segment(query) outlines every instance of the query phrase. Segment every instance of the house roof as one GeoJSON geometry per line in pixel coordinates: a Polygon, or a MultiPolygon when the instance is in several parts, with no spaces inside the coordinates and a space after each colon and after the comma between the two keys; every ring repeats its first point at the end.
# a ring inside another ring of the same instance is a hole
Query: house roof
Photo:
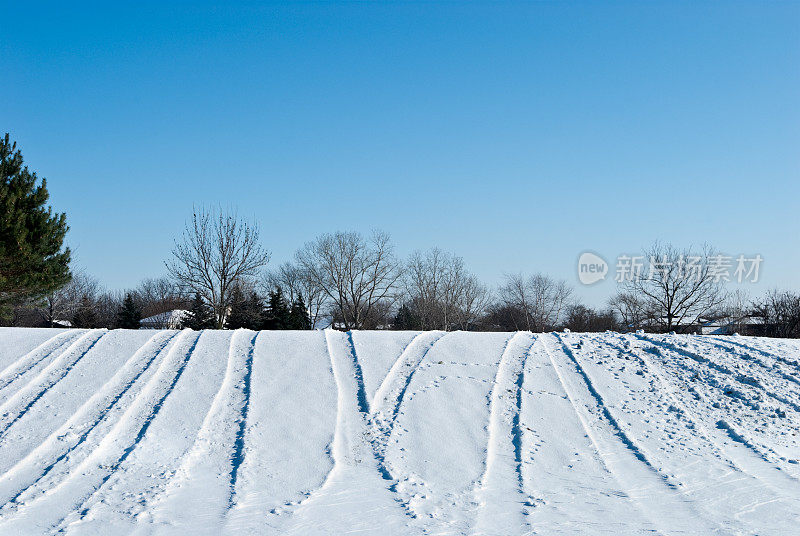
{"type": "Polygon", "coordinates": [[[165,312],[142,319],[140,324],[168,324],[182,321],[189,312],[189,311],[181,309],[175,309],[170,311],[165,312]]]}

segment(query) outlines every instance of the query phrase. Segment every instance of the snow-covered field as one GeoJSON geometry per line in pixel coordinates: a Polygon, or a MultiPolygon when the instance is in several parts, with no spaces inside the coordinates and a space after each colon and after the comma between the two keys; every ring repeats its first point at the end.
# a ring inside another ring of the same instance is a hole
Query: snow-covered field
{"type": "Polygon", "coordinates": [[[798,534],[800,527],[800,347],[797,341],[737,337],[593,334],[351,332],[149,331],[61,330],[1,328],[0,339],[0,534],[382,534],[798,534]]]}

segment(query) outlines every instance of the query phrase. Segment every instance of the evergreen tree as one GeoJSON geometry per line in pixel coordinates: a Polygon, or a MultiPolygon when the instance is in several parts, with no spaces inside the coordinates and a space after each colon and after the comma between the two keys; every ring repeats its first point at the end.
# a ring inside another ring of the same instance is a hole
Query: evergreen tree
{"type": "Polygon", "coordinates": [[[269,303],[264,315],[263,329],[272,330],[281,330],[288,329],[290,325],[290,310],[283,296],[282,289],[278,286],[269,295],[269,303]]]}
{"type": "Polygon", "coordinates": [[[262,328],[262,323],[264,312],[264,307],[262,299],[256,292],[252,292],[246,305],[248,313],[247,316],[247,329],[258,330],[262,328]]]}
{"type": "Polygon", "coordinates": [[[245,319],[245,297],[240,288],[237,284],[231,293],[230,312],[227,318],[225,327],[229,329],[238,329],[244,327],[245,319]]]}
{"type": "Polygon", "coordinates": [[[68,248],[62,249],[65,236],[68,229],[65,214],[53,214],[51,208],[45,205],[49,197],[44,178],[37,187],[38,177],[24,166],[21,153],[7,135],[0,139],[0,313],[7,312],[9,306],[27,300],[40,298],[66,284],[71,278],[69,269],[70,253],[68,248]]]}
{"type": "Polygon", "coordinates": [[[88,295],[83,295],[80,303],[74,315],[72,322],[73,326],[79,328],[94,328],[98,326],[99,319],[95,308],[95,304],[88,295]]]}
{"type": "Polygon", "coordinates": [[[292,304],[289,315],[289,329],[302,330],[311,330],[311,321],[301,292],[292,304]]]}
{"type": "Polygon", "coordinates": [[[182,323],[184,328],[189,328],[197,331],[205,329],[210,329],[214,327],[214,321],[212,311],[206,304],[199,293],[195,293],[190,309],[182,323]]]}
{"type": "Polygon", "coordinates": [[[132,295],[129,291],[125,297],[122,305],[118,312],[117,319],[117,324],[119,328],[126,329],[139,329],[142,316],[141,310],[140,309],[134,300],[132,295]]]}
{"type": "Polygon", "coordinates": [[[393,329],[398,330],[410,330],[419,329],[419,320],[407,304],[403,304],[398,311],[393,323],[393,329]]]}
{"type": "Polygon", "coordinates": [[[225,326],[229,329],[237,329],[242,328],[246,329],[257,330],[261,328],[262,311],[263,307],[260,299],[255,292],[251,293],[250,297],[246,298],[240,288],[237,286],[232,293],[231,312],[225,326]]]}

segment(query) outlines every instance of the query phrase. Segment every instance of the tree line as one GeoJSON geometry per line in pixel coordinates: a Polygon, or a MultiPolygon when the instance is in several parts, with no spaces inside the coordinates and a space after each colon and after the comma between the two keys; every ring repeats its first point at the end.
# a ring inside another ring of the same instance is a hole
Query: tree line
{"type": "MultiPolygon", "coordinates": [[[[76,327],[139,328],[142,319],[181,310],[181,325],[195,329],[315,329],[329,326],[338,329],[545,331],[566,328],[576,331],[680,330],[697,324],[701,319],[717,319],[744,331],[752,328],[754,317],[762,335],[800,337],[800,294],[775,289],[755,301],[729,290],[704,264],[691,280],[673,267],[620,283],[616,294],[601,308],[592,308],[580,302],[568,282],[541,273],[507,274],[496,288],[490,288],[469,271],[461,257],[438,248],[415,252],[403,260],[396,254],[390,235],[379,230],[366,234],[342,231],[323,234],[299,247],[292,260],[271,268],[269,251],[261,244],[259,225],[238,216],[233,210],[196,208],[165,263],[167,276],[143,280],[138,287],[122,292],[106,291],[96,279],[81,271],[70,271],[71,253],[63,244],[68,229],[65,214],[55,214],[47,204],[46,182],[24,166],[21,154],[7,134],[0,142],[0,321],[7,325],[71,325],[76,327]]],[[[691,256],[708,260],[715,252],[710,248],[694,251],[656,243],[643,256],[664,259],[669,267],[679,266],[677,260],[691,256]]]]}

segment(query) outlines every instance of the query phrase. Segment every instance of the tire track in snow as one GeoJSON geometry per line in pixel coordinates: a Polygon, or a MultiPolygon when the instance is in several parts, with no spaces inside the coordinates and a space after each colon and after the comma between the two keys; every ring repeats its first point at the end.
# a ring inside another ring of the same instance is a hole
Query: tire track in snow
{"type": "Polygon", "coordinates": [[[107,330],[91,330],[72,343],[53,361],[46,367],[27,385],[18,391],[0,407],[0,441],[4,437],[10,428],[29,411],[32,406],[50,389],[64,378],[81,359],[88,353],[107,332],[107,330]],[[93,335],[99,335],[93,339],[93,335]]]}
{"type": "Polygon", "coordinates": [[[156,416],[157,416],[165,401],[174,390],[185,369],[203,332],[200,332],[180,363],[176,372],[164,393],[157,401],[150,411],[131,444],[125,448],[117,460],[111,465],[110,469],[93,492],[88,496],[79,509],[81,518],[87,513],[85,505],[93,494],[100,490],[103,486],[128,457],[136,448],[143,439],[156,416]]]}
{"type": "MultiPolygon", "coordinates": [[[[785,486],[778,488],[783,493],[797,493],[798,480],[794,476],[783,470],[772,462],[767,454],[752,441],[747,438],[743,431],[737,430],[735,426],[726,420],[721,419],[716,422],[716,429],[724,431],[727,438],[747,449],[763,463],[767,463],[770,468],[779,472],[782,480],[788,480],[785,486]]],[[[712,363],[711,368],[715,370],[719,368],[726,369],[693,352],[675,346],[645,337],[637,335],[639,339],[671,352],[691,359],[701,364],[712,363]]],[[[771,482],[771,487],[775,489],[776,480],[758,476],[766,482],[771,482]]],[[[761,475],[766,475],[751,464],[748,464],[751,472],[757,472],[761,475]]],[[[713,386],[715,382],[705,381],[704,385],[713,386]]],[[[782,397],[771,395],[773,399],[781,401],[782,397]]],[[[718,432],[710,431],[710,433],[718,437],[718,432]]],[[[733,376],[732,370],[728,375],[733,376]]]]}
{"type": "MultiPolygon", "coordinates": [[[[88,512],[87,504],[90,500],[116,472],[144,437],[149,427],[166,399],[174,389],[202,335],[200,331],[182,355],[177,352],[185,340],[176,341],[154,375],[110,431],[100,442],[91,454],[69,473],[68,478],[14,512],[0,520],[0,532],[19,533],[64,531],[66,518],[77,511],[81,518],[88,512]]],[[[193,332],[185,329],[181,334],[181,339],[189,339],[193,332]]]]}
{"type": "Polygon", "coordinates": [[[378,526],[389,531],[407,531],[408,512],[394,492],[390,474],[375,449],[375,444],[369,436],[369,407],[351,333],[343,333],[329,329],[324,331],[337,390],[337,417],[330,451],[333,465],[321,487],[310,493],[309,497],[298,503],[292,513],[288,528],[281,530],[281,534],[305,535],[310,533],[319,534],[340,534],[350,532],[375,530],[378,526]],[[357,505],[355,511],[342,508],[343,504],[357,505]]]}
{"type": "Polygon", "coordinates": [[[237,474],[244,458],[244,445],[250,397],[253,357],[259,332],[237,330],[231,338],[225,375],[206,415],[192,447],[182,461],[180,467],[163,492],[140,515],[140,520],[151,519],[157,530],[170,525],[188,533],[211,531],[222,524],[226,514],[235,502],[237,474]]]}
{"type": "Polygon", "coordinates": [[[600,393],[596,389],[590,377],[559,334],[554,335],[572,366],[572,374],[580,380],[577,387],[564,377],[561,366],[557,365],[543,337],[542,343],[563,388],[585,431],[606,469],[644,515],[650,519],[662,534],[681,533],[686,531],[710,534],[724,532],[724,528],[697,515],[692,505],[688,503],[672,483],[654,467],[636,444],[631,441],[609,409],[600,393]],[[595,424],[598,431],[605,429],[612,440],[597,434],[589,422],[592,416],[592,407],[601,414],[595,424]],[[585,389],[588,398],[582,410],[575,389],[585,389]]]}
{"type": "MultiPolygon", "coordinates": [[[[765,478],[765,472],[753,467],[750,453],[742,454],[736,449],[732,450],[724,445],[719,439],[719,433],[708,428],[694,411],[680,399],[678,387],[667,376],[662,370],[661,366],[649,357],[646,351],[634,352],[629,348],[598,338],[598,342],[620,353],[629,354],[640,360],[648,371],[656,380],[661,388],[661,392],[665,393],[671,405],[679,410],[683,420],[691,424],[693,429],[703,438],[717,458],[724,460],[725,465],[734,471],[757,482],[759,486],[779,495],[769,503],[785,497],[786,490],[774,485],[774,479],[765,478]]],[[[735,516],[727,521],[735,522],[735,516]]]]}
{"type": "Polygon", "coordinates": [[[615,432],[614,433],[632,454],[652,471],[658,474],[660,478],[664,479],[666,485],[671,488],[675,488],[674,484],[670,483],[665,476],[660,474],[641,450],[630,438],[621,427],[617,419],[612,414],[600,393],[596,389],[593,382],[584,368],[578,361],[571,349],[564,341],[561,335],[555,334],[563,348],[565,354],[574,364],[577,372],[582,378],[588,390],[595,400],[598,407],[615,432]]]}
{"type": "Polygon", "coordinates": [[[530,332],[517,332],[509,340],[501,356],[490,397],[489,437],[487,443],[485,469],[475,493],[476,501],[480,504],[474,534],[502,534],[513,533],[526,525],[522,504],[528,500],[524,496],[522,473],[522,435],[520,427],[520,418],[525,364],[537,339],[530,332]],[[531,344],[516,341],[526,336],[531,344]]]}
{"type": "Polygon", "coordinates": [[[636,334],[637,338],[658,347],[661,347],[689,358],[696,362],[706,366],[710,369],[719,372],[739,384],[751,388],[757,388],[767,396],[780,403],[789,406],[800,414],[800,405],[774,393],[770,389],[765,389],[760,385],[755,385],[747,381],[743,381],[739,374],[728,368],[713,361],[706,357],[670,342],[663,340],[654,339],[646,335],[640,335],[636,334]]]}
{"type": "MultiPolygon", "coordinates": [[[[337,468],[337,458],[343,458],[339,453],[344,449],[340,448],[336,449],[336,445],[345,442],[343,426],[341,422],[344,417],[345,406],[344,381],[340,376],[346,372],[337,375],[337,367],[328,331],[334,331],[329,328],[324,331],[328,358],[331,364],[331,368],[337,388],[337,413],[333,437],[327,451],[331,461],[331,467],[318,487],[307,492],[305,498],[299,500],[286,502],[281,510],[273,510],[272,514],[282,516],[291,513],[304,506],[323,491],[330,483],[337,468]]],[[[353,376],[355,377],[357,373],[354,369],[353,376]]],[[[356,386],[356,399],[357,397],[358,386],[356,386]]]]}
{"type": "Polygon", "coordinates": [[[380,434],[386,436],[383,445],[384,450],[394,426],[406,393],[414,375],[429,352],[447,333],[433,330],[432,332],[422,332],[408,345],[395,362],[373,397],[371,423],[378,428],[380,434]]]}
{"type": "Polygon", "coordinates": [[[782,363],[783,365],[798,369],[797,364],[790,365],[788,362],[766,352],[753,348],[747,348],[748,351],[742,351],[745,349],[735,343],[727,343],[729,342],[716,339],[706,339],[702,341],[708,343],[727,352],[735,352],[741,357],[750,360],[766,370],[779,375],[786,380],[800,386],[800,378],[786,372],[779,366],[770,366],[761,359],[754,356],[753,353],[759,353],[764,356],[775,360],[775,364],[782,363]]]}
{"type": "Polygon", "coordinates": [[[374,408],[378,406],[380,400],[386,397],[389,386],[391,382],[390,378],[394,376],[399,368],[403,366],[402,364],[406,358],[407,353],[411,351],[418,340],[430,332],[421,331],[411,339],[407,345],[403,349],[393,363],[389,370],[384,377],[376,390],[370,403],[370,407],[374,408]]]}
{"type": "MultiPolygon", "coordinates": [[[[69,464],[78,463],[72,457],[73,452],[84,444],[92,433],[147,370],[177,335],[166,332],[159,332],[154,335],[132,355],[119,371],[97,392],[77,410],[70,419],[10,470],[0,477],[0,509],[11,507],[25,494],[24,500],[29,500],[31,496],[27,492],[35,487],[63,462],[67,465],[59,470],[65,478],[69,471],[69,464]]],[[[48,487],[54,484],[50,481],[48,487]]]]}
{"type": "Polygon", "coordinates": [[[366,415],[370,414],[370,405],[367,398],[365,385],[363,377],[363,372],[355,349],[355,345],[353,338],[352,331],[347,331],[347,339],[354,368],[357,391],[356,395],[358,403],[358,407],[360,412],[366,415]]]}
{"type": "Polygon", "coordinates": [[[745,350],[759,353],[764,356],[772,358],[793,368],[800,370],[800,360],[791,360],[787,358],[769,351],[767,351],[755,346],[749,346],[743,343],[733,340],[731,336],[708,336],[720,342],[721,342],[741,348],[745,350]]]}
{"type": "Polygon", "coordinates": [[[236,487],[238,472],[244,460],[244,447],[246,427],[251,397],[251,384],[254,352],[258,334],[257,332],[252,338],[245,362],[245,374],[243,379],[242,392],[242,396],[244,399],[240,413],[237,419],[238,423],[238,428],[234,445],[234,450],[231,462],[230,485],[230,491],[228,504],[228,508],[232,507],[235,501],[236,487]]]}
{"type": "Polygon", "coordinates": [[[59,333],[47,340],[12,363],[0,372],[0,394],[4,394],[4,391],[11,385],[16,383],[24,375],[39,365],[46,361],[51,357],[56,356],[59,351],[79,337],[83,332],[76,330],[75,332],[67,331],[59,333]]]}

